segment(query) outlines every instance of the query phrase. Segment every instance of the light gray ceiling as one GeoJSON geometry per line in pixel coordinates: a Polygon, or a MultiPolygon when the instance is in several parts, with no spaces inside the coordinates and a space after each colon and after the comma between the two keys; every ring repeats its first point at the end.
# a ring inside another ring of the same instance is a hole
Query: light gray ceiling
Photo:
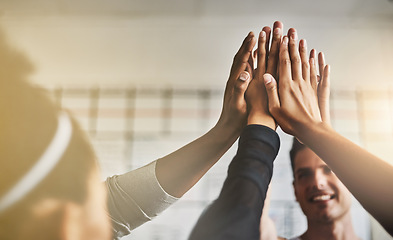
{"type": "Polygon", "coordinates": [[[393,2],[390,0],[331,0],[327,1],[311,0],[244,0],[240,1],[216,0],[123,0],[12,0],[0,0],[0,9],[3,15],[43,15],[47,14],[74,15],[85,15],[92,16],[99,15],[136,17],[163,16],[211,16],[209,15],[219,16],[268,15],[279,13],[287,15],[321,15],[335,17],[339,16],[354,17],[365,17],[365,16],[385,19],[388,18],[392,19],[393,13],[393,2]]]}
{"type": "Polygon", "coordinates": [[[241,37],[249,31],[258,31],[262,24],[268,24],[280,19],[286,26],[298,28],[312,47],[326,52],[334,70],[334,83],[353,83],[352,79],[356,79],[356,83],[367,82],[371,79],[381,81],[390,82],[393,75],[393,48],[391,41],[393,37],[393,0],[243,0],[239,1],[227,0],[0,0],[0,21],[12,42],[33,57],[38,69],[36,79],[62,82],[68,79],[90,79],[93,83],[100,79],[105,82],[109,79],[116,79],[120,82],[128,82],[131,75],[133,82],[160,81],[184,83],[184,76],[195,77],[187,79],[189,83],[196,82],[210,84],[216,79],[225,79],[233,50],[238,48],[241,37]],[[178,67],[179,59],[184,60],[183,68],[178,67]]]}

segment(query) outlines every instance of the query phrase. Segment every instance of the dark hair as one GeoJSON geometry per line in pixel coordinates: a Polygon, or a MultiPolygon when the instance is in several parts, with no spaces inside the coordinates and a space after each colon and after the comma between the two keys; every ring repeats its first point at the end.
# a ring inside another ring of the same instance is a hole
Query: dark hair
{"type": "Polygon", "coordinates": [[[292,147],[289,154],[290,154],[290,158],[292,170],[293,175],[294,175],[295,165],[294,161],[296,156],[298,152],[306,148],[306,146],[298,141],[297,138],[293,137],[293,140],[292,147]]]}
{"type": "MultiPolygon", "coordinates": [[[[25,80],[30,68],[26,68],[28,61],[20,54],[8,49],[0,33],[0,61],[12,66],[8,69],[0,68],[5,72],[0,72],[0,167],[0,198],[4,196],[35,164],[50,143],[57,129],[57,121],[60,108],[50,98],[48,93],[41,88],[34,86],[25,80]]],[[[30,208],[45,199],[54,199],[70,201],[81,204],[87,199],[87,186],[89,177],[95,164],[95,156],[89,141],[74,119],[70,117],[73,125],[72,137],[66,150],[54,169],[29,193],[21,200],[0,214],[0,240],[17,239],[21,229],[32,223],[37,226],[36,232],[47,230],[52,227],[35,221],[30,208]]],[[[57,226],[61,223],[55,221],[60,217],[51,216],[53,221],[49,221],[53,226],[57,226]]]]}

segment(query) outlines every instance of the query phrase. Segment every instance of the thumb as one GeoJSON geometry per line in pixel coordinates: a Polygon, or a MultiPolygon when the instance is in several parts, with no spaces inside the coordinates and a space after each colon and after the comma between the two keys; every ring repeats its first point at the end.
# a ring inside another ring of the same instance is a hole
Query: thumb
{"type": "Polygon", "coordinates": [[[330,95],[330,66],[326,65],[323,71],[323,75],[320,82],[318,86],[318,100],[322,121],[323,121],[329,124],[330,124],[330,109],[329,105],[330,95]]]}
{"type": "Polygon", "coordinates": [[[273,76],[270,74],[267,73],[263,75],[263,78],[267,94],[268,98],[269,110],[272,115],[274,114],[271,112],[275,112],[280,106],[280,102],[277,89],[277,83],[273,76]]]}
{"type": "Polygon", "coordinates": [[[239,76],[235,84],[234,89],[234,96],[236,100],[237,103],[243,103],[244,101],[244,95],[248,87],[250,80],[250,74],[246,71],[242,71],[239,76]]]}

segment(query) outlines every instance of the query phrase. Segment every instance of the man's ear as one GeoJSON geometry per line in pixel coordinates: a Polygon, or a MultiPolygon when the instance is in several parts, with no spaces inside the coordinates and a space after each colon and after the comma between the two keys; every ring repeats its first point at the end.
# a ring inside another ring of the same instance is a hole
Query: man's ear
{"type": "Polygon", "coordinates": [[[82,206],[78,205],[77,204],[68,202],[69,203],[64,203],[63,208],[63,214],[61,224],[61,228],[60,239],[63,240],[78,240],[82,239],[82,235],[83,229],[85,226],[83,224],[83,211],[82,206]]]}
{"type": "Polygon", "coordinates": [[[297,193],[295,186],[295,180],[293,180],[292,183],[294,191],[296,201],[298,202],[297,193]]]}

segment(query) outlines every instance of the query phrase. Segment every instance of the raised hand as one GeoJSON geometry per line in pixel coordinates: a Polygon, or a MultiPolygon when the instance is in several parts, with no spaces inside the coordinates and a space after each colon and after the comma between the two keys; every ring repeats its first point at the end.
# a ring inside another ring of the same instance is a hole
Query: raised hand
{"type": "Polygon", "coordinates": [[[165,191],[173,196],[180,197],[194,185],[220,158],[232,145],[239,136],[246,122],[247,112],[247,107],[244,95],[250,81],[252,74],[252,68],[250,59],[252,59],[252,51],[256,43],[256,39],[253,33],[249,33],[245,39],[235,56],[227,83],[224,95],[223,108],[219,119],[216,125],[204,135],[183,147],[164,157],[157,160],[156,171],[156,175],[159,182],[165,191]]]}
{"type": "Polygon", "coordinates": [[[271,29],[267,26],[263,28],[259,35],[258,42],[258,47],[253,56],[256,57],[257,67],[254,72],[254,76],[250,83],[246,93],[246,98],[248,110],[248,124],[258,124],[265,125],[273,129],[276,129],[276,124],[269,112],[268,109],[267,97],[265,87],[263,81],[263,75],[267,72],[276,75],[277,73],[277,67],[279,48],[281,40],[283,24],[280,22],[275,22],[273,28],[273,36],[271,48],[269,52],[269,44],[271,29]]]}
{"type": "Polygon", "coordinates": [[[289,29],[288,34],[289,38],[285,36],[280,46],[279,63],[279,87],[277,87],[277,83],[274,77],[269,74],[264,74],[264,80],[268,95],[269,103],[269,110],[284,132],[297,136],[298,133],[303,131],[304,127],[312,123],[319,122],[326,119],[330,122],[329,112],[328,108],[329,94],[328,85],[329,87],[329,66],[324,66],[323,54],[320,54],[320,68],[323,68],[321,79],[319,85],[316,65],[315,50],[311,51],[310,58],[307,55],[307,45],[305,40],[301,40],[298,49],[297,44],[297,34],[295,29],[289,29]]]}
{"type": "Polygon", "coordinates": [[[323,54],[319,53],[318,60],[321,77],[317,76],[316,51],[311,51],[309,62],[305,61],[306,45],[304,41],[300,42],[299,52],[296,48],[296,32],[291,30],[290,38],[284,37],[280,49],[279,72],[279,87],[274,77],[269,74],[264,74],[264,80],[267,91],[269,104],[269,111],[284,131],[296,137],[326,162],[344,184],[368,212],[393,236],[393,204],[393,188],[386,182],[392,182],[393,166],[368,152],[336,132],[330,127],[329,102],[329,89],[330,67],[325,65],[323,54]]]}
{"type": "Polygon", "coordinates": [[[243,42],[240,48],[234,58],[229,77],[226,87],[224,97],[223,108],[217,126],[226,125],[231,128],[233,128],[240,133],[246,122],[247,111],[247,107],[244,95],[253,74],[253,69],[251,58],[252,60],[252,51],[256,43],[256,39],[254,33],[250,32],[243,42]]]}

